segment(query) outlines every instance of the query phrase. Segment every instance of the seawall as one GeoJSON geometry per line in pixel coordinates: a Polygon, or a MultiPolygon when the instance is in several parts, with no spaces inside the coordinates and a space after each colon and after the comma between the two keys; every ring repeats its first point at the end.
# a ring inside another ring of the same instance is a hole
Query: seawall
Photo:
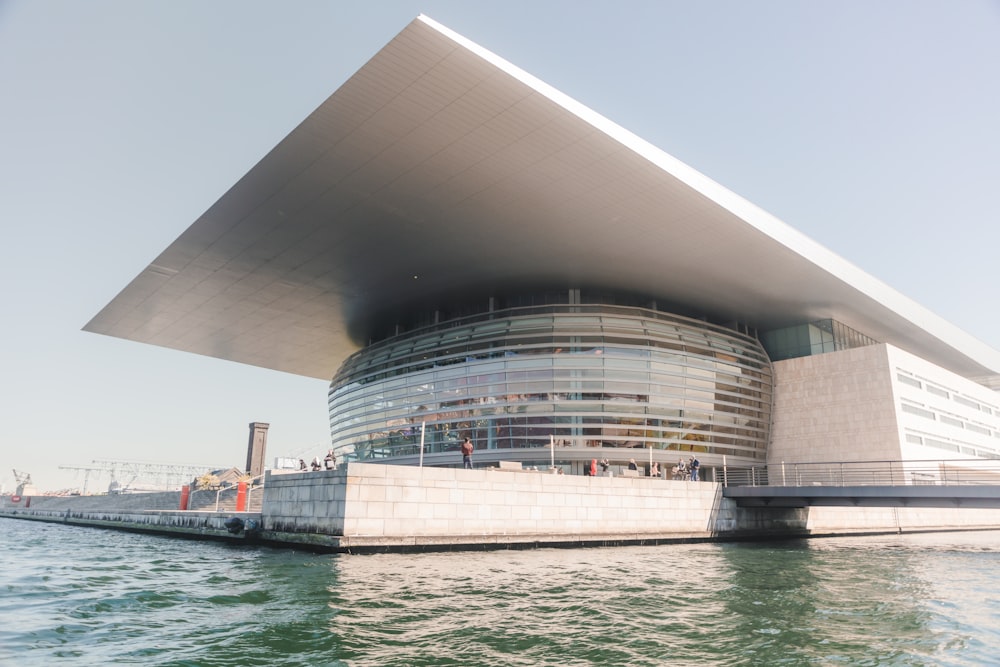
{"type": "Polygon", "coordinates": [[[848,507],[814,507],[803,509],[742,509],[722,496],[721,484],[632,477],[585,477],[493,468],[472,470],[351,463],[334,471],[268,473],[263,489],[253,490],[261,500],[260,511],[238,513],[221,509],[179,510],[180,493],[69,497],[33,497],[13,505],[7,496],[0,503],[0,516],[245,543],[250,542],[323,551],[344,552],[598,546],[799,537],[841,534],[989,529],[1000,528],[1000,510],[848,507]],[[232,517],[255,521],[259,532],[231,534],[223,523],[232,517]]]}

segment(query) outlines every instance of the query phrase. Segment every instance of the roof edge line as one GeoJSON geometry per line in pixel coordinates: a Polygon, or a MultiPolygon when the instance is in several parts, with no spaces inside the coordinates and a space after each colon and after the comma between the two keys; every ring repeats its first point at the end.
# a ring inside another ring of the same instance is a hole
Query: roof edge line
{"type": "Polygon", "coordinates": [[[1000,352],[885,283],[770,213],[618,124],[482,46],[421,13],[417,19],[554,102],[657,166],[770,238],[793,251],[843,282],[876,301],[960,352],[1000,373],[1000,352]],[[973,355],[963,352],[963,348],[975,350],[973,355]]]}

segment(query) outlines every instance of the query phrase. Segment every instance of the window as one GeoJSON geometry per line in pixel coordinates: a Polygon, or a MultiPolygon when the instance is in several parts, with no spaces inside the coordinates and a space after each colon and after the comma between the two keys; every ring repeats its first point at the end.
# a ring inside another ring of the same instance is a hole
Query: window
{"type": "Polygon", "coordinates": [[[931,411],[915,406],[907,404],[903,404],[901,409],[905,412],[933,420],[935,419],[935,414],[931,411]]]}

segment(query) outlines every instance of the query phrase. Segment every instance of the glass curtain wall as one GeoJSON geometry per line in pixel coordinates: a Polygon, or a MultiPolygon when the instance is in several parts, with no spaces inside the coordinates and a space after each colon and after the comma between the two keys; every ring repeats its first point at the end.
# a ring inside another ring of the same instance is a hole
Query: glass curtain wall
{"type": "Polygon", "coordinates": [[[554,441],[564,457],[586,459],[603,455],[593,448],[643,448],[712,453],[763,462],[768,441],[772,390],[771,364],[757,340],[712,324],[642,308],[587,304],[519,307],[450,320],[379,341],[349,358],[331,383],[329,405],[333,443],[347,459],[378,460],[417,454],[423,424],[425,453],[457,450],[460,440],[468,435],[476,441],[478,461],[488,460],[488,450],[547,448],[554,441]]]}
{"type": "Polygon", "coordinates": [[[761,333],[761,341],[773,362],[777,361],[861,347],[876,344],[877,341],[841,323],[831,319],[825,319],[761,333]]]}

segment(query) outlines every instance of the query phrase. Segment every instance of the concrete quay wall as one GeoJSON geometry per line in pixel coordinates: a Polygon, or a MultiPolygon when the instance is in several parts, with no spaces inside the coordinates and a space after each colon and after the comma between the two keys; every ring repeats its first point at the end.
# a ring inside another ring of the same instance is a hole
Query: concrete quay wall
{"type": "Polygon", "coordinates": [[[635,477],[590,477],[555,475],[543,472],[490,469],[465,470],[352,463],[333,471],[269,473],[262,491],[262,512],[177,511],[178,493],[58,498],[33,497],[30,508],[1,499],[0,516],[245,543],[252,542],[333,552],[343,552],[605,546],[828,535],[1000,528],[1000,510],[854,507],[817,507],[797,509],[742,509],[723,497],[721,485],[635,477]],[[259,535],[229,534],[222,522],[234,516],[258,520],[259,535]],[[142,510],[132,506],[145,495],[147,502],[142,510]],[[151,509],[156,504],[172,505],[170,509],[151,509]]]}
{"type": "MultiPolygon", "coordinates": [[[[150,510],[180,510],[181,491],[165,491],[163,492],[151,492],[73,496],[30,496],[30,509],[61,510],[70,509],[74,511],[127,510],[143,511],[150,510]]],[[[233,486],[220,491],[212,490],[194,490],[189,493],[187,510],[213,511],[218,504],[220,510],[233,510],[236,505],[237,488],[233,486]]],[[[10,496],[2,496],[0,500],[0,511],[10,508],[23,508],[29,504],[26,498],[17,503],[13,503],[10,496]]],[[[262,490],[258,487],[251,490],[248,494],[248,505],[246,509],[259,509],[262,490]]]]}
{"type": "MultiPolygon", "coordinates": [[[[811,507],[804,511],[800,528],[810,535],[879,532],[905,532],[1000,529],[1000,509],[968,508],[872,507],[811,507]]],[[[744,515],[744,524],[749,525],[749,515],[744,515]]]]}
{"type": "Polygon", "coordinates": [[[472,470],[352,463],[335,471],[273,475],[266,480],[262,518],[266,534],[287,542],[307,539],[348,550],[370,548],[512,547],[526,544],[576,546],[876,533],[992,529],[1000,528],[1000,510],[945,508],[819,507],[796,509],[744,509],[722,496],[721,484],[634,477],[584,477],[491,468],[472,470]]]}
{"type": "Polygon", "coordinates": [[[233,517],[260,520],[260,513],[223,513],[192,511],[155,511],[76,509],[37,509],[33,502],[30,508],[0,507],[0,517],[14,518],[71,525],[170,535],[182,537],[218,540],[239,543],[246,542],[245,536],[230,534],[223,523],[233,517]]]}
{"type": "MultiPolygon", "coordinates": [[[[77,496],[31,496],[29,509],[37,511],[64,511],[68,509],[72,511],[94,511],[109,510],[113,511],[178,510],[180,501],[180,491],[160,492],[125,494],[108,494],[77,496]]],[[[0,511],[11,509],[25,508],[29,504],[26,498],[18,503],[12,503],[8,495],[0,499],[0,511]]]]}
{"type": "Polygon", "coordinates": [[[567,537],[680,534],[705,537],[737,529],[737,520],[733,505],[722,498],[720,485],[636,477],[591,477],[558,475],[534,471],[513,471],[490,468],[472,470],[351,463],[334,471],[271,475],[265,481],[262,515],[266,531],[316,533],[355,538],[440,538],[474,536],[550,536],[567,537]]]}
{"type": "Polygon", "coordinates": [[[542,472],[489,469],[472,470],[351,463],[334,471],[269,473],[264,483],[261,513],[176,511],[179,494],[152,494],[32,499],[30,508],[0,505],[0,516],[244,541],[246,537],[230,535],[222,524],[229,517],[259,518],[261,529],[257,542],[330,551],[364,551],[646,544],[715,539],[737,527],[735,508],[721,497],[720,485],[634,477],[589,477],[556,475],[542,472]],[[142,511],[132,507],[142,495],[147,496],[148,505],[164,505],[175,509],[142,511]]]}

